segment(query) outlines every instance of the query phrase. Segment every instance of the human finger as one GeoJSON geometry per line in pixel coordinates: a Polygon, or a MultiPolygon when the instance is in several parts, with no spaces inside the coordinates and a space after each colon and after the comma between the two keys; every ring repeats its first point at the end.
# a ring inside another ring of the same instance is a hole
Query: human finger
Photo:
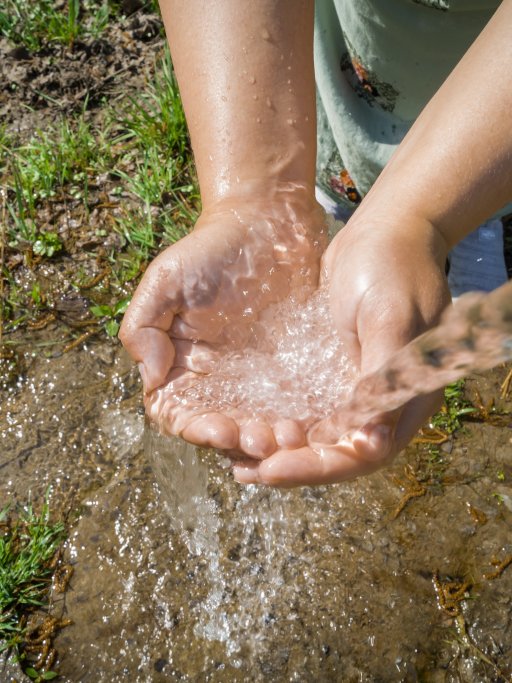
{"type": "Polygon", "coordinates": [[[222,450],[228,450],[237,448],[239,443],[239,431],[235,421],[228,416],[217,412],[211,412],[200,415],[194,416],[180,434],[183,439],[198,446],[216,448],[222,450]]]}
{"type": "Polygon", "coordinates": [[[244,462],[235,464],[233,468],[234,479],[240,483],[258,483],[277,487],[288,488],[306,485],[317,485],[335,483],[356,478],[361,475],[368,474],[378,468],[381,464],[359,458],[355,445],[348,441],[342,445],[316,450],[309,446],[293,450],[280,450],[256,466],[251,463],[244,462]]]}
{"type": "Polygon", "coordinates": [[[168,372],[172,367],[175,355],[174,346],[168,332],[171,327],[175,315],[179,309],[179,294],[176,288],[174,268],[158,258],[150,265],[136,291],[125,314],[120,330],[119,337],[131,357],[138,363],[146,393],[150,392],[165,382],[168,372]]]}

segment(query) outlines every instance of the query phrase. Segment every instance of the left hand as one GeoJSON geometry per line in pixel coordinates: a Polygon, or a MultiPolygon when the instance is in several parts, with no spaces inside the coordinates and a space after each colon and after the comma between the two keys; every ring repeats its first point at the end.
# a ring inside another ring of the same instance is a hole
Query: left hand
{"type": "Polygon", "coordinates": [[[297,421],[255,419],[242,408],[217,409],[184,394],[200,384],[203,376],[212,371],[224,354],[244,348],[249,338],[255,335],[260,313],[292,292],[315,289],[318,282],[320,258],[325,242],[324,215],[310,194],[295,188],[289,192],[284,190],[278,193],[279,200],[264,195],[259,198],[254,194],[248,201],[226,199],[203,213],[192,232],[177,243],[164,250],[149,266],[134,296],[122,323],[120,338],[133,359],[139,363],[144,384],[146,412],[163,433],[181,436],[192,443],[256,458],[267,457],[279,447],[297,447],[306,443],[304,429],[297,421]]]}
{"type": "MultiPolygon", "coordinates": [[[[363,375],[376,371],[388,358],[418,335],[437,323],[442,310],[451,302],[444,271],[446,252],[444,241],[434,227],[427,223],[411,221],[408,226],[366,221],[354,217],[330,244],[323,258],[323,278],[330,288],[331,309],[336,327],[346,346],[347,353],[363,375]]],[[[340,440],[333,446],[316,443],[311,438],[312,430],[317,435],[328,418],[314,425],[308,434],[308,445],[294,450],[281,449],[262,462],[245,461],[234,465],[234,478],[241,483],[263,483],[281,487],[334,483],[367,474],[390,462],[400,450],[405,447],[428,417],[438,408],[442,396],[439,391],[429,395],[416,398],[398,410],[382,413],[350,436],[339,435],[340,440]]]]}

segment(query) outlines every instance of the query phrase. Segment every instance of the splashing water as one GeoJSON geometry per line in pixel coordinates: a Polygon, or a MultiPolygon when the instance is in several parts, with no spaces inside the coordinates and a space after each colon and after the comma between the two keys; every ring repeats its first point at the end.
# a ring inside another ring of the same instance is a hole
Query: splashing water
{"type": "Polygon", "coordinates": [[[348,402],[325,422],[310,431],[311,441],[328,445],[335,444],[351,429],[359,427],[380,412],[400,407],[416,396],[430,393],[468,374],[473,370],[486,370],[512,359],[512,281],[489,294],[469,293],[461,297],[454,306],[447,308],[439,325],[414,340],[388,360],[378,371],[360,379],[356,385],[348,402]]]}
{"type": "MultiPolygon", "coordinates": [[[[293,511],[287,497],[292,494],[255,486],[245,487],[234,509],[226,511],[208,495],[208,467],[199,456],[197,448],[177,438],[167,439],[150,428],[146,430],[146,448],[169,509],[171,525],[180,533],[191,555],[200,557],[206,562],[209,587],[205,600],[196,607],[195,635],[211,641],[222,641],[234,666],[241,666],[245,656],[254,654],[263,643],[274,599],[293,601],[296,586],[285,581],[283,571],[292,538],[293,511]],[[237,538],[239,555],[236,584],[231,582],[220,559],[224,521],[223,512],[238,519],[243,533],[237,538]],[[254,536],[260,538],[256,555],[254,548],[254,536]]],[[[489,295],[475,294],[463,296],[456,306],[447,309],[440,325],[412,342],[393,357],[377,372],[359,380],[343,409],[335,412],[330,419],[312,430],[317,443],[336,443],[342,434],[382,411],[398,407],[417,395],[430,392],[466,374],[473,369],[486,369],[512,358],[512,282],[489,295]]],[[[216,401],[228,401],[221,393],[220,387],[229,388],[229,401],[235,390],[237,367],[245,368],[241,384],[244,401],[251,401],[252,409],[256,410],[271,392],[277,381],[277,373],[294,367],[296,380],[302,382],[297,369],[306,370],[319,349],[328,349],[325,369],[337,361],[345,369],[349,368],[340,346],[328,338],[330,326],[324,293],[309,300],[302,308],[298,306],[295,318],[285,326],[286,334],[275,341],[275,357],[283,358],[278,371],[272,363],[264,363],[263,369],[271,378],[258,394],[250,370],[262,373],[261,364],[256,368],[253,352],[228,358],[223,368],[223,382],[205,384],[202,389],[211,405],[216,401]],[[320,342],[312,343],[306,338],[307,355],[299,359],[288,356],[285,343],[295,344],[292,352],[298,354],[307,315],[314,317],[309,332],[312,338],[320,329],[323,336],[320,342]]],[[[311,401],[294,404],[295,415],[310,415],[311,406],[331,405],[338,392],[347,398],[347,377],[353,378],[348,369],[340,385],[335,373],[321,373],[318,364],[313,366],[323,379],[323,390],[311,401]]],[[[274,401],[271,410],[283,412],[286,408],[274,401]]]]}
{"type": "Polygon", "coordinates": [[[212,374],[207,376],[184,393],[184,400],[221,412],[240,407],[246,414],[273,422],[279,418],[288,418],[302,422],[306,427],[328,414],[343,402],[353,385],[356,372],[343,349],[343,344],[335,330],[329,311],[328,291],[322,288],[302,303],[293,297],[266,310],[263,322],[263,333],[258,339],[255,347],[226,355],[212,374]]]}
{"type": "Polygon", "coordinates": [[[221,506],[209,497],[208,488],[209,474],[208,467],[201,458],[198,448],[176,437],[165,438],[149,425],[146,429],[146,450],[168,509],[171,526],[179,532],[191,555],[206,561],[208,592],[204,601],[197,605],[195,612],[196,620],[194,631],[197,636],[224,644],[234,666],[242,666],[242,659],[237,660],[244,652],[255,653],[264,637],[265,629],[274,598],[294,588],[284,586],[282,567],[289,553],[289,514],[285,511],[286,497],[279,492],[252,485],[244,488],[234,510],[228,513],[240,522],[241,534],[237,536],[237,570],[235,579],[221,561],[222,527],[224,523],[221,506]]]}

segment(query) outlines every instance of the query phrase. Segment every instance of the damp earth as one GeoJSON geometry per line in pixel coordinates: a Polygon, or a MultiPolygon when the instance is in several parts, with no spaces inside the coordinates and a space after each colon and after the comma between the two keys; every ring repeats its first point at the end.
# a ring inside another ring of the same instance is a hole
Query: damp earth
{"type": "MultiPolygon", "coordinates": [[[[427,682],[508,681],[512,677],[512,397],[501,389],[510,365],[469,377],[464,392],[476,409],[453,435],[427,430],[386,470],[354,482],[285,492],[237,485],[218,454],[183,447],[180,442],[163,439],[145,427],[141,385],[135,367],[110,335],[149,258],[191,226],[197,205],[194,175],[186,158],[180,171],[178,188],[140,197],[138,183],[154,158],[126,135],[146,121],[157,143],[162,131],[135,108],[138,100],[155,104],[154,95],[145,94],[164,44],[160,20],[141,0],[120,0],[121,18],[112,17],[101,37],[82,36],[69,45],[48,41],[35,51],[0,37],[0,111],[5,128],[0,158],[9,203],[16,209],[23,208],[27,232],[20,238],[14,212],[1,211],[8,238],[3,252],[4,324],[0,358],[0,506],[31,501],[38,506],[50,485],[54,513],[65,512],[69,530],[64,559],[74,570],[66,592],[53,598],[51,614],[69,624],[56,637],[58,679],[67,682],[280,681],[423,681],[427,682]],[[93,151],[105,137],[110,141],[108,166],[91,154],[75,170],[77,180],[64,178],[33,205],[17,206],[13,158],[27,175],[37,130],[47,138],[46,148],[62,146],[60,123],[64,118],[75,133],[85,121],[93,151]],[[136,232],[142,224],[151,227],[151,237],[136,232]],[[2,157],[9,144],[16,154],[2,157]]],[[[29,680],[19,672],[9,675],[0,660],[0,680],[29,680]]],[[[506,227],[508,266],[512,265],[511,222],[506,227]]],[[[155,154],[153,169],[162,168],[158,154],[170,156],[165,146],[155,154]]],[[[187,136],[177,115],[179,141],[187,136]]]]}
{"type": "Polygon", "coordinates": [[[467,379],[465,393],[479,407],[471,421],[437,447],[419,442],[408,448],[389,469],[369,477],[330,487],[304,488],[286,492],[237,485],[217,453],[184,449],[181,443],[161,438],[145,428],[139,378],[123,351],[111,342],[93,342],[52,359],[25,353],[25,376],[3,391],[0,412],[2,428],[0,499],[25,501],[29,491],[36,502],[51,483],[54,500],[75,508],[65,555],[75,570],[67,593],[55,602],[53,611],[73,620],[56,638],[62,681],[443,681],[508,681],[512,673],[512,567],[499,569],[512,554],[512,422],[510,398],[499,399],[508,366],[467,379]]]}

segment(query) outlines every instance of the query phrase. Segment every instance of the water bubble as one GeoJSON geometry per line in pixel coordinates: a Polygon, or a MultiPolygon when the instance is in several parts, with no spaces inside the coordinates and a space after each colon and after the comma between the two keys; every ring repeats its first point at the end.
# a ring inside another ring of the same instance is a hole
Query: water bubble
{"type": "MultiPolygon", "coordinates": [[[[214,410],[228,410],[236,405],[250,415],[267,419],[290,418],[309,424],[330,413],[346,396],[353,384],[354,370],[346,355],[329,313],[328,294],[323,289],[301,303],[299,296],[268,308],[261,334],[254,346],[229,354],[222,359],[214,373],[204,378],[186,392],[188,400],[214,410]]],[[[251,308],[246,308],[243,315],[252,316],[255,311],[251,308]]]]}

